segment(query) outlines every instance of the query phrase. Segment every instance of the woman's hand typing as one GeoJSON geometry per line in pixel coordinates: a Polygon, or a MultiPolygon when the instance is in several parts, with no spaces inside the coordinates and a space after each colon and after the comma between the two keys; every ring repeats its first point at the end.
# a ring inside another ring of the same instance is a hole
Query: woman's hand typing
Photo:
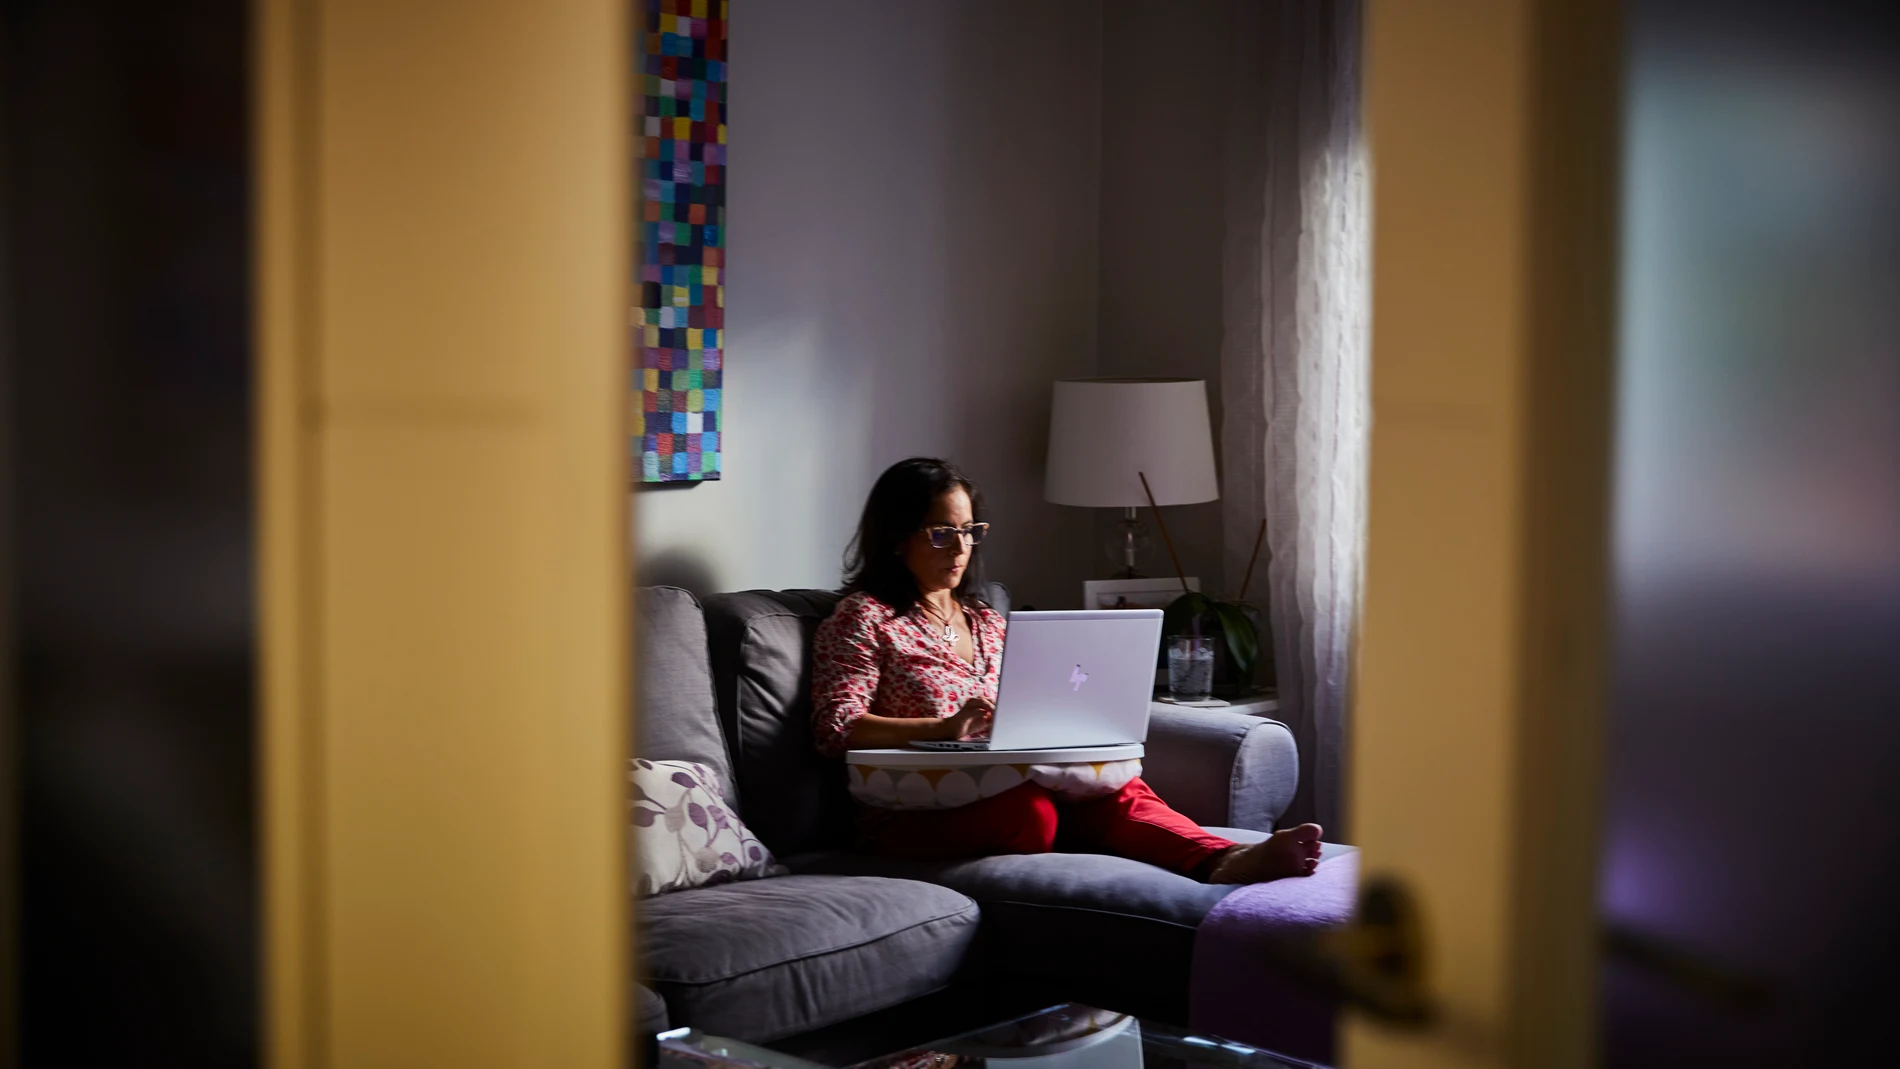
{"type": "Polygon", "coordinates": [[[848,749],[876,749],[904,747],[914,740],[954,740],[988,736],[994,710],[994,704],[984,698],[971,698],[956,713],[944,718],[894,718],[868,714],[860,716],[851,722],[847,743],[848,749]]]}
{"type": "Polygon", "coordinates": [[[940,737],[950,740],[958,740],[987,737],[990,733],[995,705],[986,699],[978,697],[968,700],[958,712],[940,721],[946,733],[940,737]]]}

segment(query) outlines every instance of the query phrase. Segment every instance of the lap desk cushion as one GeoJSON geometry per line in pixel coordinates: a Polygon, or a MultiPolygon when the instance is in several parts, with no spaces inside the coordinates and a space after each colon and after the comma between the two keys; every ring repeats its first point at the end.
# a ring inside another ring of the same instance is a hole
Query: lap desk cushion
{"type": "Polygon", "coordinates": [[[841,878],[823,875],[791,875],[676,892],[641,901],[642,965],[648,984],[663,996],[671,1023],[747,1041],[767,1041],[817,1028],[915,998],[948,985],[978,932],[978,905],[944,886],[885,878],[841,878]]]}
{"type": "Polygon", "coordinates": [[[848,788],[856,801],[875,808],[899,810],[954,809],[1001,794],[1026,782],[1034,782],[1070,801],[1080,801],[1116,793],[1140,774],[1143,746],[1139,744],[1058,749],[1024,750],[932,750],[916,748],[860,749],[845,754],[848,788]]]}

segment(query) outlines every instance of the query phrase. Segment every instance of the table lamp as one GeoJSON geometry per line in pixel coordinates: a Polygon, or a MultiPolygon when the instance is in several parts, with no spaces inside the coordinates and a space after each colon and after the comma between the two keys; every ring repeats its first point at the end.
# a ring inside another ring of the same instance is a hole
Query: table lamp
{"type": "Polygon", "coordinates": [[[1054,503],[1076,506],[1120,508],[1125,511],[1111,543],[1111,556],[1120,560],[1123,578],[1137,578],[1136,555],[1146,537],[1137,509],[1149,501],[1142,484],[1144,474],[1157,506],[1197,503],[1219,498],[1205,383],[1194,379],[1134,378],[1098,378],[1057,381],[1054,386],[1044,497],[1054,503]]]}

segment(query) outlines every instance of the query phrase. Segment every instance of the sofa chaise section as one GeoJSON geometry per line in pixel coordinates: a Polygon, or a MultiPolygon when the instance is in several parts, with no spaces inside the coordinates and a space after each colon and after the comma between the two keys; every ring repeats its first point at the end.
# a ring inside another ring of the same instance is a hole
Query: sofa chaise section
{"type": "MultiPolygon", "coordinates": [[[[804,590],[714,594],[704,603],[714,685],[749,826],[796,873],[854,878],[881,877],[925,882],[958,892],[982,904],[981,967],[985,985],[997,991],[1044,993],[1050,1000],[1073,999],[1184,1023],[1194,930],[1204,916],[1233,887],[1206,884],[1128,859],[1090,854],[1016,855],[933,863],[908,862],[855,853],[852,807],[841,762],[818,755],[810,731],[810,661],[814,631],[837,603],[836,593],[804,590]]],[[[1159,713],[1151,720],[1145,774],[1162,797],[1202,825],[1241,829],[1234,834],[1255,840],[1271,829],[1292,795],[1298,772],[1291,733],[1277,722],[1218,709],[1159,713]]],[[[999,589],[991,597],[1007,609],[1007,594],[999,589]]]]}

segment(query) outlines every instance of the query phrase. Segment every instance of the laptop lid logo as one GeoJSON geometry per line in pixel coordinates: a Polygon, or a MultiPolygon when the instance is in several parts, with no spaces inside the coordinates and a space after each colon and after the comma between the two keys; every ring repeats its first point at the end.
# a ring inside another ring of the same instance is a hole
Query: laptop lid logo
{"type": "Polygon", "coordinates": [[[1090,676],[1084,672],[1079,664],[1073,668],[1069,681],[1072,685],[1072,692],[1079,692],[1081,685],[1087,681],[1090,676]]]}

